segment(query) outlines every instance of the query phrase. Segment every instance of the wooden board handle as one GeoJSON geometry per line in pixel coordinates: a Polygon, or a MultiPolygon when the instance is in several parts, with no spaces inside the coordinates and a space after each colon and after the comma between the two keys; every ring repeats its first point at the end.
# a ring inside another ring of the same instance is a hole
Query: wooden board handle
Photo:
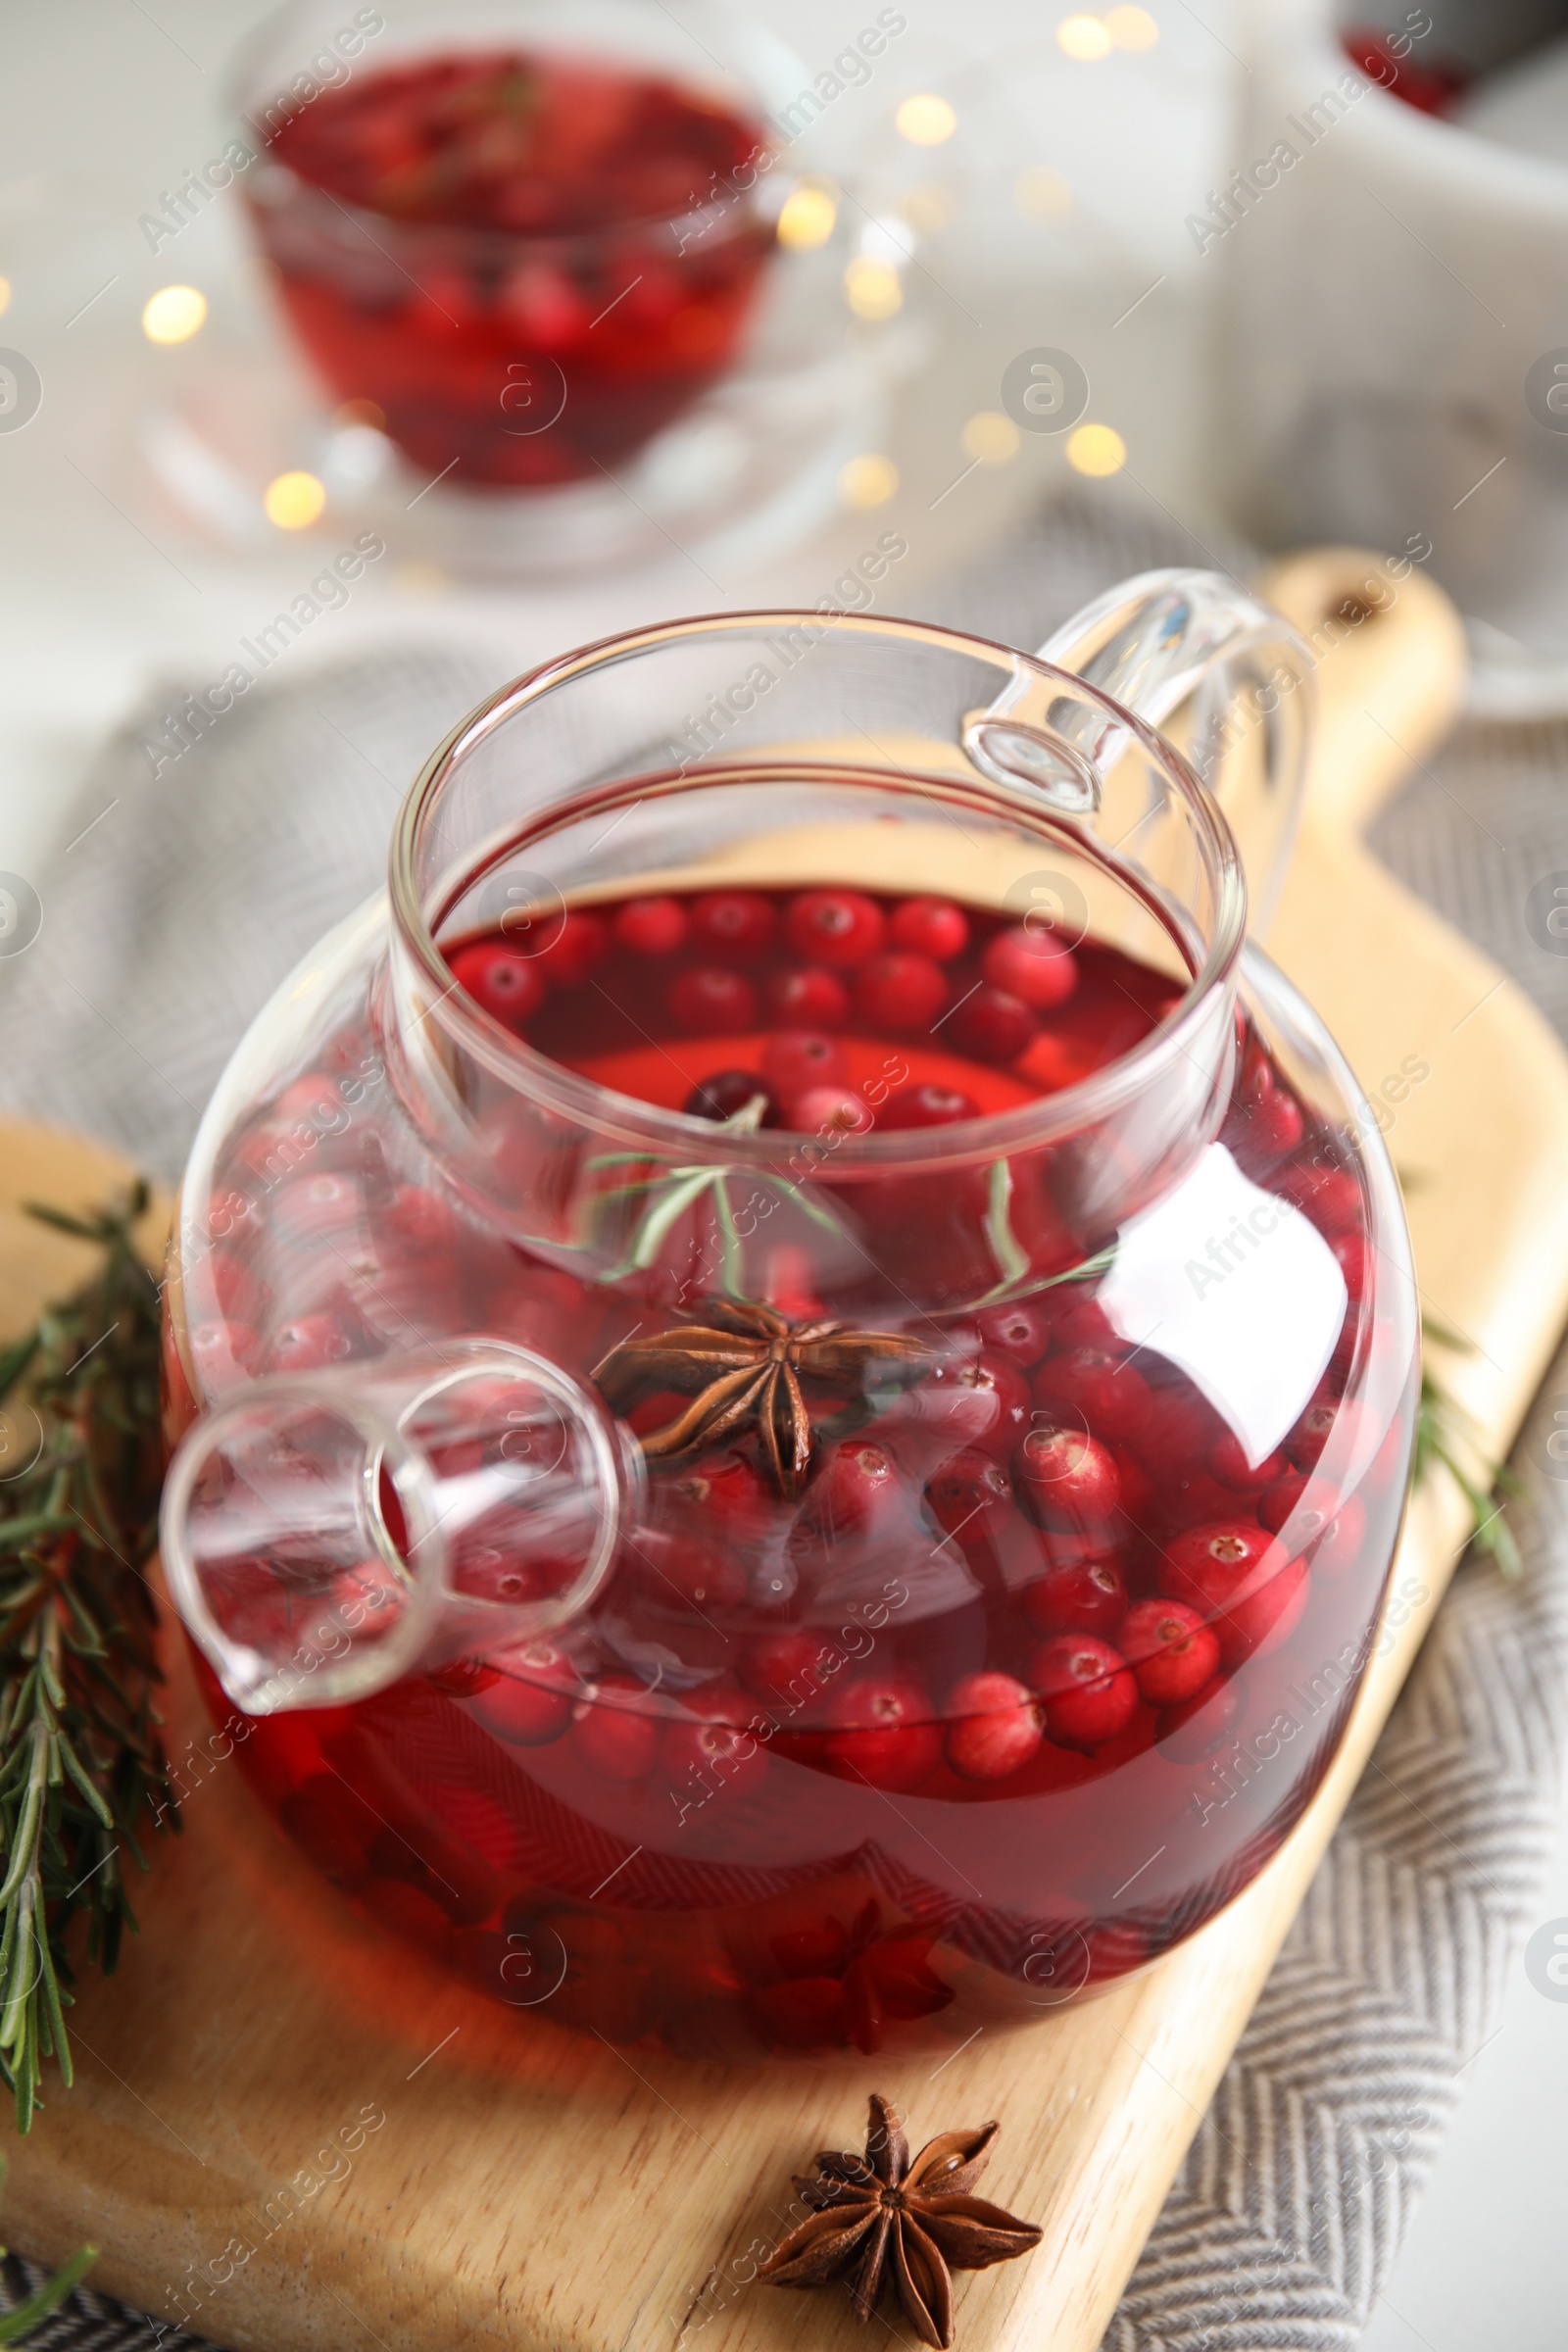
{"type": "Polygon", "coordinates": [[[1452,726],[1462,706],[1467,659],[1462,623],[1445,592],[1407,561],[1354,548],[1329,547],[1293,555],[1268,568],[1257,590],[1298,629],[1316,658],[1317,708],[1303,823],[1318,834],[1357,837],[1394,787],[1436,749],[1452,726]]]}

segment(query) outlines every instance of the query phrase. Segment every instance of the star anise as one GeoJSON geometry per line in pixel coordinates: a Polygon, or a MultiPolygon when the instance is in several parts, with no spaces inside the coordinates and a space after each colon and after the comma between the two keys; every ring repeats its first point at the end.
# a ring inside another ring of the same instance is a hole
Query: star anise
{"type": "Polygon", "coordinates": [[[765,1305],[710,1298],[702,1309],[708,1320],[626,1341],[610,1352],[592,1375],[609,1401],[622,1411],[644,1396],[668,1390],[695,1399],[676,1419],[640,1439],[643,1454],[650,1460],[668,1459],[738,1434],[755,1423],[764,1459],[781,1494],[793,1498],[805,1483],[812,1453],[812,1429],[802,1382],[848,1394],[862,1387],[866,1371],[878,1365],[906,1378],[924,1368],[935,1352],[924,1343],[904,1335],[852,1329],[831,1319],[795,1324],[765,1305]]]}
{"type": "Polygon", "coordinates": [[[970,2193],[987,2161],[998,2124],[951,2132],[931,2140],[910,2163],[906,2135],[888,2100],[872,2094],[865,2156],[824,2150],[816,2156],[817,2177],[796,2177],[796,2192],[813,2211],[774,2250],[757,2273],[761,2279],[779,2286],[811,2287],[848,2274],[857,2315],[869,2320],[890,2266],[903,2309],[923,2341],[937,2348],[952,2345],[952,2270],[976,2270],[1028,2253],[1040,2242],[1042,2230],[970,2193]]]}

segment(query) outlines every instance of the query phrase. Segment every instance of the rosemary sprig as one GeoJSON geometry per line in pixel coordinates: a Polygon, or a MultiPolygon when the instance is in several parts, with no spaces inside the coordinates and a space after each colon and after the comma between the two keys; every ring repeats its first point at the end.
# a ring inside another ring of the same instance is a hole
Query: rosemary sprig
{"type": "MultiPolygon", "coordinates": [[[[1523,1482],[1509,1466],[1480,1458],[1478,1473],[1467,1467],[1466,1456],[1479,1457],[1479,1448],[1470,1421],[1424,1362],[1422,1372],[1411,1477],[1417,1486],[1436,1467],[1445,1468],[1463,1494],[1472,1518],[1468,1545],[1491,1556],[1504,1577],[1512,1582],[1523,1576],[1523,1560],[1505,1515],[1506,1497],[1523,1492],[1523,1482]]],[[[1423,1316],[1422,1331],[1429,1342],[1453,1351],[1470,1352],[1469,1343],[1431,1316],[1423,1316]]]]}
{"type": "Polygon", "coordinates": [[[122,1876],[122,1848],[146,1868],[138,1832],[144,1816],[177,1829],[152,1692],[161,1676],[155,1651],[156,1604],[140,1569],[154,1548],[160,1478],[157,1288],[130,1242],[131,1227],[147,1206],[147,1187],[137,1184],[123,1203],[84,1219],[33,1205],[28,1213],[102,1250],[101,1268],[74,1297],[46,1307],[32,1328],[0,1353],[0,1410],[6,1449],[0,1456],[0,2071],[14,2091],[18,2129],[25,2133],[39,2098],[44,2059],[52,2057],[67,2087],[74,2077],[63,2013],[72,2000],[67,1936],[77,1913],[86,1913],[85,1960],[112,1972],[124,1928],[136,1925],[122,1876]]]}

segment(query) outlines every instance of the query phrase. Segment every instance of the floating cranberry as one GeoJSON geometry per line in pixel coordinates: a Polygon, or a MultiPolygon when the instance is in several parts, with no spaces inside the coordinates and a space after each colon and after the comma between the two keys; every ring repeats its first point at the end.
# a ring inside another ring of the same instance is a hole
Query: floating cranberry
{"type": "Polygon", "coordinates": [[[1320,1397],[1312,1402],[1300,1416],[1286,1440],[1286,1450],[1293,1464],[1299,1470],[1311,1470],[1319,1460],[1336,1426],[1346,1409],[1340,1400],[1320,1397]]]}
{"type": "Polygon", "coordinates": [[[725,1793],[752,1791],[767,1770],[767,1749],[751,1719],[762,1728],[760,1710],[751,1705],[746,1721],[673,1719],[663,1731],[661,1760],[678,1805],[700,1806],[707,1801],[721,1801],[725,1793]]]}
{"type": "Polygon", "coordinates": [[[552,1742],[567,1729],[578,1685],[577,1674],[564,1653],[555,1643],[540,1640],[517,1651],[503,1653],[497,1662],[501,1670],[497,1678],[471,1698],[471,1710],[476,1720],[510,1744],[533,1746],[552,1742]]]}
{"type": "Polygon", "coordinates": [[[1037,1302],[1026,1301],[985,1309],[976,1317],[976,1327],[988,1350],[1007,1356],[1026,1372],[1039,1362],[1051,1345],[1051,1323],[1047,1309],[1037,1302]]]}
{"type": "Polygon", "coordinates": [[[722,1531],[727,1542],[755,1541],[765,1531],[772,1507],[771,1491],[760,1471],[741,1453],[703,1455],[670,1484],[669,1494],[676,1503],[722,1531]]]}
{"type": "Polygon", "coordinates": [[[684,946],[688,933],[687,913],[681,902],[673,897],[653,897],[622,902],[612,920],[614,942],[629,953],[646,956],[667,956],[684,946]]]}
{"type": "Polygon", "coordinates": [[[794,1627],[755,1636],[746,1642],[739,1661],[739,1677],[748,1690],[771,1704],[784,1720],[819,1699],[826,1686],[820,1670],[826,1647],[820,1633],[794,1627]]]}
{"type": "Polygon", "coordinates": [[[948,1536],[976,1544],[1015,1516],[1015,1506],[1011,1483],[1002,1463],[980,1448],[965,1448],[945,1461],[927,1482],[924,1492],[934,1517],[948,1536]]]}
{"type": "Polygon", "coordinates": [[[944,964],[962,954],[969,940],[969,921],[961,909],[952,902],[934,897],[917,897],[901,902],[891,916],[890,932],[894,947],[944,964]]]}
{"type": "Polygon", "coordinates": [[[892,1460],[880,1446],[857,1438],[839,1443],[815,1470],[805,1509],[809,1525],[829,1543],[866,1536],[902,1494],[902,1485],[892,1460]]]}
{"type": "Polygon", "coordinates": [[[908,1790],[929,1777],[941,1755],[941,1738],[926,1691],[913,1681],[862,1678],[834,1691],[826,1711],[833,1729],[823,1746],[824,1763],[839,1777],[888,1790],[908,1790]]]}
{"type": "Polygon", "coordinates": [[[837,974],[817,965],[791,968],[768,976],[764,984],[764,998],[769,1014],[784,1026],[816,1031],[837,1031],[845,1026],[852,1010],[848,987],[837,974]]]}
{"type": "Polygon", "coordinates": [[[721,1528],[684,1514],[673,1524],[644,1524],[628,1538],[629,1565],[651,1601],[667,1609],[693,1612],[710,1621],[736,1612],[748,1597],[748,1579],[744,1565],[725,1544],[721,1528]]]}
{"type": "Polygon", "coordinates": [[[1275,1533],[1282,1529],[1298,1507],[1308,1482],[1307,1473],[1295,1469],[1287,1469],[1271,1483],[1258,1499],[1256,1507],[1258,1518],[1264,1528],[1275,1533]]]}
{"type": "Polygon", "coordinates": [[[791,946],[804,956],[840,968],[853,968],[864,962],[882,948],[886,930],[884,914],[874,901],[858,892],[836,890],[817,890],[801,894],[791,900],[785,914],[785,930],[791,946]]]}
{"type": "Polygon", "coordinates": [[[282,1326],[274,1336],[269,1353],[269,1368],[278,1372],[302,1373],[319,1369],[347,1359],[354,1353],[354,1340],[340,1317],[328,1310],[298,1316],[282,1326]]]}
{"type": "Polygon", "coordinates": [[[1242,1494],[1259,1495],[1287,1471],[1286,1456],[1278,1450],[1272,1451],[1255,1464],[1251,1463],[1234,1432],[1227,1428],[1215,1439],[1208,1451],[1207,1460],[1209,1471],[1224,1486],[1242,1494]]]}
{"type": "Polygon", "coordinates": [[[1344,1168],[1312,1162],[1285,1166],[1270,1179],[1272,1188],[1302,1210],[1325,1235],[1362,1229],[1365,1219],[1361,1188],[1355,1177],[1344,1168]]]}
{"type": "Polygon", "coordinates": [[[1081,1347],[1047,1358],[1033,1377],[1034,1400],[1060,1423],[1082,1416],[1094,1434],[1107,1440],[1133,1440],[1149,1420],[1152,1400],[1149,1387],[1140,1372],[1123,1358],[1081,1347]]]}
{"type": "Polygon", "coordinates": [[[468,1230],[452,1202],[441,1194],[425,1187],[408,1185],[400,1186],[384,1215],[385,1229],[395,1236],[403,1249],[416,1255],[439,1256],[459,1247],[467,1237],[468,1230]]]}
{"type": "Polygon", "coordinates": [[[781,1101],[787,1105],[814,1087],[847,1085],[849,1070],[844,1049],[834,1037],[818,1032],[780,1030],[768,1038],[761,1052],[762,1070],[781,1101]]]}
{"type": "Polygon", "coordinates": [[[1028,1004],[1012,994],[983,983],[960,1001],[950,1019],[950,1033],[960,1050],[981,1061],[998,1065],[1013,1062],[1029,1047],[1038,1032],[1035,1016],[1028,1004]]]}
{"type": "Polygon", "coordinates": [[[799,1132],[839,1136],[869,1132],[876,1123],[874,1114],[862,1096],[850,1087],[841,1085],[821,1085],[808,1088],[789,1105],[790,1125],[799,1132]]]}
{"type": "Polygon", "coordinates": [[[1078,967],[1071,951],[1057,941],[1048,929],[1031,930],[1021,924],[999,933],[988,943],[981,962],[985,979],[995,988],[1036,1009],[1050,1009],[1065,1002],[1077,985],[1078,967]]]}
{"type": "Polygon", "coordinates": [[[881,1124],[885,1130],[900,1131],[942,1126],[979,1115],[979,1106],[971,1097],[957,1089],[928,1082],[904,1086],[891,1094],[881,1113],[881,1124]]]}
{"type": "Polygon", "coordinates": [[[925,956],[896,952],[875,956],[858,969],[856,980],[856,1004],[862,1018],[871,1026],[903,1035],[928,1031],[950,1001],[951,992],[947,978],[935,961],[925,956]]]}
{"type": "Polygon", "coordinates": [[[1302,1558],[1292,1558],[1284,1545],[1254,1523],[1233,1520],[1186,1531],[1167,1544],[1159,1565],[1159,1584],[1166,1594],[1185,1600],[1215,1627],[1223,1665],[1233,1667],[1250,1655],[1278,1646],[1295,1624],[1306,1597],[1306,1564],[1302,1558]]]}
{"type": "Polygon", "coordinates": [[[751,982],[737,972],[714,966],[698,966],[678,975],[669,992],[669,1009],[678,1026],[694,1034],[739,1034],[756,1026],[758,998],[751,982]]]}
{"type": "MultiPolygon", "coordinates": [[[[558,924],[545,917],[540,922],[541,945],[535,958],[552,987],[573,987],[581,984],[604,960],[611,948],[611,927],[604,916],[588,909],[570,909],[558,924]]],[[[504,916],[502,929],[508,931],[508,920],[504,916]]]]}
{"type": "Polygon", "coordinates": [[[1175,1599],[1145,1599],[1128,1611],[1117,1636],[1117,1645],[1131,1666],[1142,1697],[1158,1708],[1176,1705],[1204,1690],[1220,1667],[1219,1639],[1195,1608],[1175,1599]]]}
{"type": "Polygon", "coordinates": [[[1002,1352],[987,1349],[972,1357],[939,1365],[915,1394],[921,1397],[942,1395],[952,1398],[947,1418],[956,1440],[1006,1462],[1029,1431],[1032,1407],[1027,1382],[1015,1363],[1002,1352]]]}
{"type": "Polygon", "coordinates": [[[546,981],[537,956],[495,941],[480,941],[456,950],[448,959],[456,981],[491,1016],[514,1032],[519,1032],[524,1021],[546,998],[546,981]]]}
{"type": "Polygon", "coordinates": [[[685,1114],[716,1121],[728,1121],[760,1098],[764,1105],[759,1122],[765,1128],[782,1125],[782,1109],[777,1097],[759,1072],[735,1068],[712,1073],[694,1087],[681,1105],[685,1114]]]}
{"type": "Polygon", "coordinates": [[[647,1688],[629,1675],[611,1674],[601,1677],[571,1710],[572,1744],[580,1759],[594,1772],[608,1779],[632,1783],[646,1777],[655,1763],[661,1740],[660,1720],[647,1706],[647,1688]]]}
{"type": "Polygon", "coordinates": [[[1137,1529],[1142,1531],[1153,1502],[1152,1483],[1139,1458],[1126,1446],[1112,1445],[1108,1449],[1116,1466],[1120,1490],[1119,1506],[1121,1513],[1137,1529]]]}
{"type": "Polygon", "coordinates": [[[1051,1293],[1049,1308],[1054,1346],[1063,1351],[1082,1347],[1109,1354],[1122,1350],[1125,1345],[1096,1298],[1087,1296],[1083,1284],[1069,1283],[1058,1286],[1051,1293]]]}
{"type": "Polygon", "coordinates": [[[1124,1620],[1128,1604],[1125,1584],[1110,1560],[1085,1558],[1053,1565],[1025,1588],[1022,1597],[1023,1613],[1033,1633],[1045,1637],[1073,1631],[1107,1639],[1124,1620]]]}
{"type": "Polygon", "coordinates": [[[1073,1528],[1105,1524],[1116,1510],[1120,1496],[1119,1479],[1113,1458],[1102,1444],[1075,1429],[1045,1426],[1034,1428],[1012,1455],[1013,1480],[1021,1500],[1040,1525],[1073,1528]]]}
{"type": "Polygon", "coordinates": [[[1043,1704],[1047,1734],[1057,1744],[1092,1750],[1114,1739],[1130,1722],[1139,1705],[1139,1689],[1120,1652],[1103,1640],[1069,1632],[1046,1642],[1033,1653],[1028,1670],[1030,1685],[1043,1704]]]}
{"type": "Polygon", "coordinates": [[[1031,1691],[1011,1676],[999,1672],[979,1672],[962,1678],[949,1693],[945,1711],[948,1719],[943,1747],[949,1767],[961,1778],[977,1782],[1005,1780],[1027,1763],[1039,1747],[1043,1734],[1031,1691]]]}
{"type": "Polygon", "coordinates": [[[1277,1084],[1268,1064],[1260,1062],[1243,1086],[1238,1106],[1244,1119],[1243,1140],[1247,1161],[1258,1172],[1275,1164],[1299,1144],[1303,1130],[1303,1115],[1297,1098],[1277,1084]]]}
{"type": "Polygon", "coordinates": [[[757,892],[723,891],[702,894],[690,904],[690,922],[693,938],[701,948],[748,960],[759,958],[771,945],[777,926],[777,916],[770,901],[757,892]]]}

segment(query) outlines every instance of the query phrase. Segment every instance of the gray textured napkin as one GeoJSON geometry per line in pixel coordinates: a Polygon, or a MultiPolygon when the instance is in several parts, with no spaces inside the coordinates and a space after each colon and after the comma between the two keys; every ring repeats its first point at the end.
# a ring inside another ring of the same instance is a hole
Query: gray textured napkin
{"type": "MultiPolygon", "coordinates": [[[[1511,1508],[1529,1570],[1522,1588],[1504,1588],[1485,1564],[1462,1569],[1314,1884],[1116,2313],[1104,2352],[1254,2352],[1262,2345],[1339,2352],[1358,2338],[1455,2099],[1460,2071],[1486,2039],[1547,1860],[1563,1773],[1560,1696],[1568,1664],[1568,1487],[1543,1475],[1544,1420],[1519,1448],[1528,1494],[1511,1508]]],[[[0,1005],[9,1041],[0,1101],[44,1118],[96,1131],[172,1176],[227,1053],[273,986],[327,926],[379,883],[395,803],[426,750],[508,667],[500,645],[452,651],[415,643],[264,685],[154,779],[141,740],[169,698],[158,694],[105,749],[84,785],[73,846],[38,882],[43,927],[26,953],[0,961],[0,1005]]],[[[1568,958],[1544,950],[1527,890],[1568,862],[1568,729],[1469,729],[1382,817],[1376,843],[1389,864],[1520,978],[1568,1035],[1568,958]]],[[[921,602],[920,614],[1030,647],[1101,588],[1151,564],[1212,560],[1167,524],[1099,501],[1061,504],[981,568],[921,602]]],[[[31,2340],[41,2346],[109,2352],[153,2340],[147,2320],[83,2290],[31,2340]]],[[[41,2275],[13,2256],[5,2278],[17,2297],[41,2275]]],[[[1568,1390],[1566,1353],[1545,1394],[1568,1390]]]]}

